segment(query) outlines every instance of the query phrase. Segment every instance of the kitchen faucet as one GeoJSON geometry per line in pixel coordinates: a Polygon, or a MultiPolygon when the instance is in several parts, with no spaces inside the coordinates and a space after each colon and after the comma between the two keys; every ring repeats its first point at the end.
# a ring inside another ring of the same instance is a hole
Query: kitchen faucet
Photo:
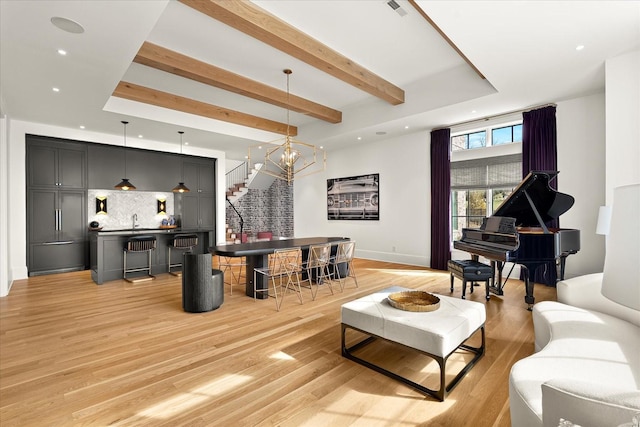
{"type": "Polygon", "coordinates": [[[132,217],[132,218],[133,223],[132,228],[140,227],[139,226],[137,223],[138,216],[137,218],[137,213],[134,213],[132,217]]]}

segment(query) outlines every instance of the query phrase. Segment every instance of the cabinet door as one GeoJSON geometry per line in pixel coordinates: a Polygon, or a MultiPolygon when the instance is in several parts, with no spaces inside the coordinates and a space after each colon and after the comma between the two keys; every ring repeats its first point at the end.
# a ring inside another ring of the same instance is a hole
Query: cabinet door
{"type": "Polygon", "coordinates": [[[57,187],[58,180],[56,167],[57,157],[57,148],[35,145],[31,144],[28,149],[28,174],[29,178],[28,182],[28,186],[50,187],[57,187]]]}
{"type": "Polygon", "coordinates": [[[139,191],[160,191],[164,192],[171,191],[178,183],[181,179],[181,159],[177,156],[165,153],[132,149],[127,152],[127,172],[132,183],[134,183],[139,191]]]}
{"type": "Polygon", "coordinates": [[[86,260],[86,241],[72,243],[48,245],[44,244],[39,245],[35,244],[30,245],[30,252],[29,275],[35,275],[74,270],[81,270],[85,268],[86,260]]]}
{"type": "Polygon", "coordinates": [[[57,166],[58,186],[62,188],[85,188],[85,157],[86,159],[85,152],[81,151],[60,149],[58,152],[57,166]]]}
{"type": "Polygon", "coordinates": [[[29,233],[29,237],[30,243],[40,243],[56,241],[58,236],[57,232],[58,226],[57,195],[57,190],[31,190],[29,193],[29,209],[28,213],[29,233]]]}
{"type": "Polygon", "coordinates": [[[183,161],[182,166],[183,166],[184,184],[189,188],[191,192],[198,193],[199,185],[199,164],[190,162],[183,161]]]}
{"type": "Polygon", "coordinates": [[[206,195],[200,195],[199,200],[199,228],[205,230],[213,230],[214,226],[214,222],[215,212],[214,208],[215,204],[215,197],[206,195]]]}
{"type": "Polygon", "coordinates": [[[198,170],[198,181],[199,185],[198,189],[203,193],[214,193],[214,169],[213,165],[199,165],[198,170]]]}
{"type": "Polygon", "coordinates": [[[181,218],[182,222],[181,227],[186,229],[187,228],[198,228],[199,222],[199,205],[198,207],[199,198],[196,194],[182,194],[182,213],[181,218]]]}
{"type": "Polygon", "coordinates": [[[84,241],[87,227],[86,220],[86,216],[87,206],[84,192],[70,191],[59,191],[59,205],[58,210],[59,220],[59,233],[58,238],[62,241],[84,241]]]}
{"type": "Polygon", "coordinates": [[[113,189],[115,185],[119,183],[124,176],[124,148],[94,144],[90,144],[88,148],[88,188],[95,189],[113,189]]]}

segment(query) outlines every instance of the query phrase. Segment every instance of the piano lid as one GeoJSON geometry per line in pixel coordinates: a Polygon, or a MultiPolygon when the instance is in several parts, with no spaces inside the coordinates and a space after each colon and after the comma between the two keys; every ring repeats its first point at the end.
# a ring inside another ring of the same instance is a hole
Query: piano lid
{"type": "Polygon", "coordinates": [[[557,218],[572,207],[574,200],[573,196],[558,192],[549,186],[549,182],[557,176],[558,171],[532,171],[525,178],[503,202],[495,212],[494,216],[512,217],[516,219],[516,226],[534,227],[539,226],[549,233],[545,223],[557,218]]]}

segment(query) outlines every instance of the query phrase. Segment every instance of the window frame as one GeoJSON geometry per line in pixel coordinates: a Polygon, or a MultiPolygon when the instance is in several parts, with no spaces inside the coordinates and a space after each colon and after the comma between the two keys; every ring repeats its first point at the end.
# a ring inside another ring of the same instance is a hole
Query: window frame
{"type": "MultiPolygon", "coordinates": [[[[522,118],[518,119],[499,121],[488,123],[481,127],[462,129],[451,133],[452,148],[451,157],[451,164],[458,162],[513,155],[515,154],[522,155],[522,141],[493,145],[493,130],[511,127],[511,135],[513,136],[515,126],[522,126],[522,118]],[[453,139],[462,135],[467,135],[467,147],[469,136],[476,133],[484,131],[486,136],[485,147],[453,150],[453,139]]],[[[464,187],[459,185],[451,186],[450,197],[450,219],[451,223],[450,232],[450,241],[452,242],[460,238],[456,233],[463,228],[469,228],[468,224],[479,216],[469,214],[469,207],[465,207],[465,215],[456,215],[456,210],[458,199],[454,200],[456,194],[462,192],[466,193],[464,200],[468,203],[472,191],[484,191],[485,217],[490,217],[498,206],[494,206],[494,191],[513,190],[518,184],[510,183],[497,183],[489,187],[480,187],[474,186],[464,187]],[[460,219],[464,220],[461,227],[460,219]]],[[[452,166],[452,183],[454,169],[452,166]]]]}

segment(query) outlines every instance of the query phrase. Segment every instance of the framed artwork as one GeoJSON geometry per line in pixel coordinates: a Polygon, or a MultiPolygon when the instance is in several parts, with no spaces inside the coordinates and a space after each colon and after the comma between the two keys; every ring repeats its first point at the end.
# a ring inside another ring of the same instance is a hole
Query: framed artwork
{"type": "Polygon", "coordinates": [[[379,220],[379,174],[370,174],[366,175],[340,178],[330,179],[327,180],[327,198],[328,220],[379,220]]]}

